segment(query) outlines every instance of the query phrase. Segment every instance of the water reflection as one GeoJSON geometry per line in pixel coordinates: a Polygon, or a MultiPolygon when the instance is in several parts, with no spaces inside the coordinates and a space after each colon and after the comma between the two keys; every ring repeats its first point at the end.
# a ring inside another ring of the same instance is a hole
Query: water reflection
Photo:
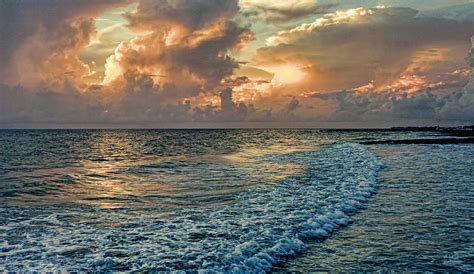
{"type": "MultiPolygon", "coordinates": [[[[24,268],[47,270],[67,266],[68,270],[124,271],[128,270],[223,269],[236,263],[250,270],[267,269],[283,257],[303,251],[307,237],[325,237],[350,221],[343,213],[360,207],[372,193],[377,181],[378,161],[365,146],[352,144],[332,145],[327,144],[404,137],[397,133],[377,132],[342,132],[307,130],[123,130],[36,131],[0,131],[0,268],[16,270],[24,268]]],[[[404,147],[379,145],[370,147],[387,165],[382,174],[378,194],[370,200],[369,208],[353,215],[354,224],[321,243],[316,241],[305,255],[290,262],[279,269],[284,271],[345,270],[350,271],[373,270],[471,270],[472,262],[472,174],[473,154],[472,147],[448,146],[408,146],[404,147]]]]}
{"type": "Polygon", "coordinates": [[[33,138],[41,140],[32,144],[35,151],[43,151],[37,155],[27,151],[5,151],[11,160],[15,155],[27,154],[33,164],[23,160],[18,160],[19,165],[8,169],[4,177],[10,187],[11,193],[6,195],[5,203],[24,204],[38,204],[74,203],[108,209],[126,209],[158,207],[170,210],[185,206],[203,207],[224,205],[232,201],[234,196],[244,190],[273,184],[279,180],[303,172],[303,167],[291,161],[282,161],[279,155],[316,148],[284,135],[255,139],[250,135],[262,135],[264,132],[224,132],[220,135],[233,137],[220,143],[210,141],[209,137],[216,133],[211,131],[196,132],[180,131],[97,131],[71,132],[67,131],[47,132],[38,131],[36,135],[18,136],[26,143],[33,138]],[[263,142],[255,146],[255,141],[263,142]]]}

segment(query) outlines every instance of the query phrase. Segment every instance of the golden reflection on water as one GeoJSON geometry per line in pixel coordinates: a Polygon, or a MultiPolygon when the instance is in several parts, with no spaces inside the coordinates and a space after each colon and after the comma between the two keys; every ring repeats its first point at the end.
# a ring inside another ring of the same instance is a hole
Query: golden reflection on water
{"type": "Polygon", "coordinates": [[[315,149],[314,147],[306,146],[276,145],[273,145],[265,148],[257,147],[251,147],[243,149],[235,153],[222,156],[222,159],[232,163],[241,164],[254,164],[259,171],[268,174],[269,178],[272,182],[276,182],[290,176],[294,176],[299,174],[302,172],[303,166],[298,164],[285,161],[268,161],[264,160],[264,155],[281,155],[311,150],[315,149]]]}
{"type": "MultiPolygon", "coordinates": [[[[86,150],[78,151],[85,155],[77,155],[75,161],[64,167],[42,167],[33,169],[30,176],[40,178],[45,186],[53,186],[57,189],[39,198],[34,195],[25,194],[20,198],[31,202],[37,201],[50,204],[72,202],[107,209],[163,206],[176,208],[188,204],[227,204],[235,194],[250,188],[270,186],[290,176],[294,176],[304,172],[303,166],[286,160],[276,159],[280,156],[299,151],[314,150],[314,147],[292,144],[291,140],[265,147],[247,147],[230,154],[218,153],[196,154],[178,153],[174,155],[146,154],[142,153],[144,144],[127,135],[104,131],[88,139],[86,150]]],[[[22,178],[23,173],[14,175],[22,178]]],[[[159,140],[155,140],[156,145],[159,145],[159,140]]]]}
{"type": "MultiPolygon", "coordinates": [[[[96,206],[100,208],[114,209],[123,207],[133,203],[139,203],[143,206],[148,206],[140,197],[146,194],[147,189],[151,187],[145,178],[126,171],[138,165],[157,164],[164,160],[154,156],[143,156],[136,158],[130,158],[138,144],[134,142],[129,138],[107,132],[103,132],[90,147],[90,153],[98,156],[94,159],[81,159],[74,169],[75,179],[81,183],[70,185],[66,192],[74,194],[81,198],[79,202],[84,204],[96,206]]],[[[164,190],[171,187],[161,184],[159,180],[154,180],[152,188],[156,191],[164,190]]]]}
{"type": "MultiPolygon", "coordinates": [[[[303,148],[280,146],[273,146],[264,149],[258,148],[247,148],[232,154],[224,155],[205,155],[197,157],[167,156],[148,156],[144,159],[131,161],[127,159],[117,161],[113,159],[105,159],[101,162],[83,161],[82,167],[75,172],[80,173],[82,182],[78,190],[67,190],[73,192],[80,193],[82,197],[81,202],[87,204],[109,209],[127,207],[137,203],[142,207],[160,205],[180,206],[172,201],[189,195],[193,197],[226,195],[235,192],[234,188],[222,185],[231,183],[223,180],[244,181],[237,184],[239,188],[246,188],[246,185],[255,184],[260,187],[270,183],[274,183],[287,177],[296,175],[302,172],[302,166],[292,163],[280,161],[266,161],[264,156],[268,154],[284,154],[294,152],[303,148]],[[152,168],[150,173],[143,174],[139,173],[123,172],[127,169],[146,166],[157,167],[164,163],[173,163],[175,162],[184,162],[190,165],[198,164],[199,166],[190,170],[180,165],[156,170],[152,168]],[[232,165],[239,169],[239,178],[232,176],[232,165]],[[158,200],[151,200],[143,197],[149,196],[164,197],[158,200]]],[[[122,143],[121,148],[126,147],[122,143]]]]}
{"type": "MultiPolygon", "coordinates": [[[[75,170],[76,177],[80,184],[73,184],[71,188],[67,189],[67,192],[74,193],[81,198],[79,202],[85,204],[109,209],[133,206],[147,207],[155,205],[147,199],[142,198],[146,196],[171,196],[181,190],[181,187],[168,181],[164,182],[163,177],[167,175],[161,171],[154,173],[134,173],[132,169],[138,169],[143,166],[158,166],[165,160],[157,156],[152,157],[145,157],[141,160],[128,160],[124,159],[119,161],[112,159],[106,159],[102,162],[82,161],[81,166],[75,170]]],[[[167,203],[165,201],[161,201],[162,205],[167,203]]],[[[171,159],[167,158],[168,162],[171,159]]]]}

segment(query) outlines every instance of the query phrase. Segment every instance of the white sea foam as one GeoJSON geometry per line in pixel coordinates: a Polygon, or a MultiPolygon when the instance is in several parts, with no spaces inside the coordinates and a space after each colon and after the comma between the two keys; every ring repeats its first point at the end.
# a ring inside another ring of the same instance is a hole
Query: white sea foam
{"type": "Polygon", "coordinates": [[[152,212],[106,211],[95,209],[49,214],[40,213],[37,217],[22,217],[19,211],[18,219],[9,219],[0,232],[0,270],[18,270],[24,268],[31,270],[55,270],[59,269],[104,271],[109,270],[185,270],[256,272],[268,270],[283,257],[297,254],[305,250],[308,238],[325,239],[335,230],[351,221],[350,214],[363,207],[368,198],[376,191],[377,173],[382,164],[365,147],[355,144],[341,144],[325,147],[318,151],[293,153],[285,156],[277,155],[270,161],[294,161],[307,167],[307,172],[302,176],[288,178],[276,184],[242,192],[236,202],[219,209],[183,209],[177,216],[166,219],[152,212]]]}

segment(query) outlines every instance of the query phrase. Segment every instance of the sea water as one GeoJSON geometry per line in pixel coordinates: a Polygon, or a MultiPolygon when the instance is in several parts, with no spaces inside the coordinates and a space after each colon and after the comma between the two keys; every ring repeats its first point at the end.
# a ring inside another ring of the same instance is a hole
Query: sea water
{"type": "Polygon", "coordinates": [[[362,145],[362,141],[430,137],[430,133],[404,133],[377,131],[350,131],[251,129],[243,130],[0,130],[0,270],[77,271],[151,271],[189,270],[242,272],[279,271],[353,271],[370,270],[473,271],[474,241],[473,145],[362,145]]]}

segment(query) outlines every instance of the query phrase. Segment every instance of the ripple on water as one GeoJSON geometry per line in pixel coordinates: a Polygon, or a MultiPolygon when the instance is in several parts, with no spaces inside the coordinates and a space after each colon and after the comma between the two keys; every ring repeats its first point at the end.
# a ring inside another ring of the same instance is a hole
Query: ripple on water
{"type": "Polygon", "coordinates": [[[304,251],[306,247],[305,241],[309,238],[326,238],[336,229],[351,222],[351,213],[363,207],[365,202],[375,191],[377,184],[377,172],[381,166],[377,158],[361,145],[351,144],[326,146],[319,151],[298,151],[281,155],[266,155],[275,164],[282,161],[287,161],[304,166],[305,172],[299,175],[290,176],[273,185],[264,185],[243,191],[234,198],[232,202],[220,207],[175,207],[172,214],[167,215],[152,208],[137,210],[120,209],[116,210],[85,206],[66,206],[59,208],[45,206],[39,209],[34,207],[18,207],[0,208],[1,219],[0,266],[7,270],[15,270],[25,267],[32,270],[52,270],[56,269],[101,271],[110,270],[192,270],[257,271],[268,270],[283,257],[304,251]]]}
{"type": "Polygon", "coordinates": [[[459,271],[474,272],[474,186],[474,145],[378,145],[369,147],[384,163],[385,167],[378,175],[381,183],[376,196],[371,200],[366,209],[353,216],[354,222],[351,226],[336,233],[323,243],[311,245],[308,251],[303,255],[279,266],[276,270],[295,271],[340,271],[345,272],[382,271],[403,271],[454,272],[459,271]]]}

